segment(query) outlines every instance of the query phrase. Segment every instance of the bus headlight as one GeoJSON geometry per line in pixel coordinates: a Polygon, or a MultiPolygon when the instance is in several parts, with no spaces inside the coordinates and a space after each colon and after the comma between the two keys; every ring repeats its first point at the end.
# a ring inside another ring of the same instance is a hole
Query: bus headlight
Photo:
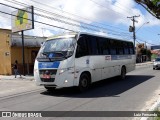
{"type": "Polygon", "coordinates": [[[59,72],[59,74],[61,74],[67,71],[68,69],[66,67],[65,69],[61,69],[59,72]]]}
{"type": "Polygon", "coordinates": [[[66,70],[62,69],[61,69],[59,73],[60,74],[61,74],[66,70]]]}
{"type": "Polygon", "coordinates": [[[71,68],[63,68],[65,69],[61,69],[59,72],[59,74],[61,74],[69,70],[71,70],[71,68]]]}

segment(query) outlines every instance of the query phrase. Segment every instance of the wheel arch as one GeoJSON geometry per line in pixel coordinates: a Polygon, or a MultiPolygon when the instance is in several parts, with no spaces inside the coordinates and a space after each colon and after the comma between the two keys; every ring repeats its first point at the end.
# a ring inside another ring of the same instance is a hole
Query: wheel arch
{"type": "Polygon", "coordinates": [[[89,78],[90,82],[91,83],[92,83],[92,79],[91,74],[89,71],[84,71],[79,75],[81,76],[83,74],[87,74],[89,78]]]}
{"type": "MultiPolygon", "coordinates": [[[[122,67],[123,69],[124,67],[127,74],[127,69],[126,65],[122,65],[121,68],[122,71],[122,67]]],[[[121,74],[121,71],[120,72],[121,74]]]]}

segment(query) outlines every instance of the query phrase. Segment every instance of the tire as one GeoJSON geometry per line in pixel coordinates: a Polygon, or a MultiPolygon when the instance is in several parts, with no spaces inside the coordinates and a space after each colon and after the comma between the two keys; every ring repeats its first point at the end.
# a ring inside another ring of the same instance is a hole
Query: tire
{"type": "Polygon", "coordinates": [[[155,68],[152,69],[155,70],[155,68]]]}
{"type": "Polygon", "coordinates": [[[79,80],[79,84],[78,89],[81,93],[82,92],[86,91],[89,87],[91,83],[90,76],[89,78],[88,74],[84,73],[82,74],[81,75],[79,80]]]}
{"type": "Polygon", "coordinates": [[[123,80],[126,78],[126,68],[123,66],[121,69],[120,79],[123,80]]]}
{"type": "Polygon", "coordinates": [[[44,86],[46,90],[47,88],[47,91],[54,91],[55,89],[55,87],[49,87],[45,86],[44,86]]]}

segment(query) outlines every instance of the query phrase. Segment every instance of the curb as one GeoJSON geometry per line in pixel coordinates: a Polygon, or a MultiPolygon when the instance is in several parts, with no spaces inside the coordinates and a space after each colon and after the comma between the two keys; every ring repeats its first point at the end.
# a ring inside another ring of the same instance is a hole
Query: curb
{"type": "MultiPolygon", "coordinates": [[[[160,97],[152,106],[148,111],[153,111],[157,109],[160,105],[160,97]]],[[[143,117],[139,120],[148,120],[150,117],[143,117]]],[[[153,120],[154,120],[155,119],[153,119],[153,120]]],[[[152,118],[151,118],[151,119],[152,119],[152,118]]]]}
{"type": "Polygon", "coordinates": [[[136,66],[141,66],[151,64],[153,64],[153,62],[146,62],[144,63],[137,63],[136,66]]]}
{"type": "Polygon", "coordinates": [[[15,76],[13,75],[9,76],[5,76],[1,75],[3,76],[0,75],[0,80],[28,80],[33,81],[34,79],[34,77],[30,76],[24,76],[15,78],[15,76]]]}

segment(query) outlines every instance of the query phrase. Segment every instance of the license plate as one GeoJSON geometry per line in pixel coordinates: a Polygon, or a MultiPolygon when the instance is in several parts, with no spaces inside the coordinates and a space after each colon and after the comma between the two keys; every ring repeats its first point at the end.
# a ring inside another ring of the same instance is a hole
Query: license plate
{"type": "Polygon", "coordinates": [[[43,78],[48,79],[52,78],[51,77],[51,75],[47,75],[45,74],[44,73],[43,78]]]}

